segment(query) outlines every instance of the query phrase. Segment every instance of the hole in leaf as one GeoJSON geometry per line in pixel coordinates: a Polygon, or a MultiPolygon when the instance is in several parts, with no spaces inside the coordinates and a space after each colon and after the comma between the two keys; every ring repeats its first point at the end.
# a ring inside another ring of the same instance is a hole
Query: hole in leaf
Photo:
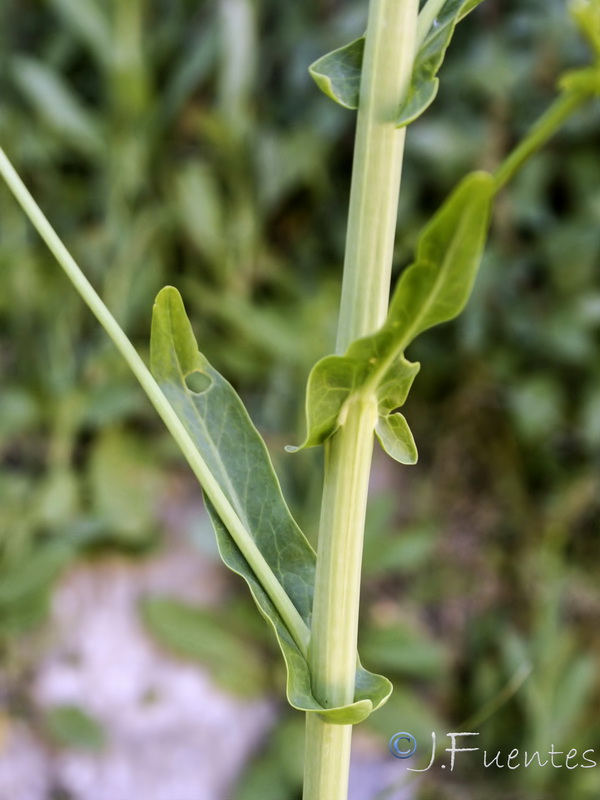
{"type": "Polygon", "coordinates": [[[185,377],[185,383],[188,389],[195,394],[199,394],[207,390],[211,384],[211,380],[208,375],[196,369],[185,377]]]}

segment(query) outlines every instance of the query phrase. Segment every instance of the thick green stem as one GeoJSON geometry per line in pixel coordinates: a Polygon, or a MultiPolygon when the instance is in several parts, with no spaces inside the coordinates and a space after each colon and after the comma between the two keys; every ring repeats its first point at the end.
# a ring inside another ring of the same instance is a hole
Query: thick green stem
{"type": "Polygon", "coordinates": [[[348,776],[351,745],[352,725],[329,725],[312,712],[306,715],[306,744],[303,798],[314,800],[346,800],[348,791],[348,776]]]}
{"type": "MultiPolygon", "coordinates": [[[[342,353],[355,338],[372,333],[384,322],[387,311],[405,133],[395,125],[401,101],[409,85],[414,58],[418,0],[371,0],[362,71],[337,348],[342,353]]],[[[365,516],[373,442],[373,429],[378,415],[374,397],[356,397],[340,430],[326,443],[325,478],[319,534],[317,569],[309,658],[315,696],[326,708],[354,701],[361,566],[365,516]]],[[[332,725],[309,713],[307,723],[304,800],[346,800],[352,726],[332,725]]]]}
{"type": "MultiPolygon", "coordinates": [[[[321,512],[315,595],[309,652],[309,662],[313,679],[313,692],[324,707],[342,706],[354,700],[362,550],[369,478],[377,409],[374,398],[367,400],[358,397],[351,406],[345,423],[340,430],[326,445],[325,482],[321,512]]],[[[313,714],[307,714],[304,800],[346,800],[352,725],[330,725],[313,714]]]]}
{"type": "Polygon", "coordinates": [[[370,10],[362,72],[347,233],[337,351],[342,354],[353,340],[376,330],[386,318],[405,135],[405,128],[398,129],[395,125],[402,97],[409,85],[414,57],[418,0],[372,0],[370,10]]]}
{"type": "Polygon", "coordinates": [[[315,591],[315,602],[309,654],[314,694],[326,708],[353,702],[356,668],[356,654],[362,546],[373,441],[373,431],[377,418],[376,398],[357,397],[349,408],[347,418],[340,430],[326,445],[325,482],[320,523],[320,541],[315,591]]]}

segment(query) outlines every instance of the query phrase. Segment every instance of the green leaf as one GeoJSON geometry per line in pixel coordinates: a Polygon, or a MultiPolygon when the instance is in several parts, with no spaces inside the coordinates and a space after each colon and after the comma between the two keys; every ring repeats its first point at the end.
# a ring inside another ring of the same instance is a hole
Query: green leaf
{"type": "Polygon", "coordinates": [[[594,694],[594,689],[597,673],[596,659],[593,655],[585,653],[581,655],[573,653],[568,656],[568,661],[557,680],[557,689],[554,694],[554,705],[552,709],[552,716],[557,728],[567,736],[576,729],[577,723],[585,715],[594,694]]]}
{"type": "MultiPolygon", "coordinates": [[[[190,435],[206,464],[267,564],[307,627],[310,623],[315,575],[315,553],[291,516],[283,497],[265,445],[252,423],[241,401],[231,386],[209,363],[198,348],[179,293],[173,287],[167,287],[158,294],[153,313],[151,352],[151,369],[165,395],[190,435]],[[207,388],[195,393],[188,386],[186,380],[193,373],[199,373],[209,380],[207,388]]],[[[325,709],[312,694],[310,673],[305,655],[272,599],[269,589],[253,570],[210,500],[205,499],[216,534],[220,554],[226,565],[245,579],[259,609],[274,630],[287,667],[287,692],[289,703],[297,709],[319,713],[331,723],[350,724],[360,722],[387,699],[392,689],[388,679],[366,672],[357,660],[355,703],[342,707],[325,709]]]]}
{"type": "Polygon", "coordinates": [[[340,410],[355,390],[359,388],[366,375],[367,369],[361,361],[347,357],[327,356],[319,361],[310,373],[308,381],[306,410],[307,418],[307,438],[300,447],[287,446],[286,451],[291,452],[320,444],[332,435],[339,426],[340,410]]]}
{"type": "Polygon", "coordinates": [[[393,296],[388,317],[381,332],[371,338],[373,351],[380,358],[388,347],[401,352],[420,333],[440,323],[451,320],[462,311],[471,293],[485,244],[495,189],[494,177],[484,172],[474,172],[464,178],[424,230],[418,240],[416,261],[402,275],[393,296]]]}
{"type": "Polygon", "coordinates": [[[192,162],[178,172],[175,178],[174,184],[176,207],[184,230],[198,250],[216,269],[221,269],[226,257],[226,245],[227,237],[225,221],[223,214],[224,203],[216,176],[207,166],[192,162]]]}
{"type": "MultiPolygon", "coordinates": [[[[321,444],[335,432],[343,422],[345,405],[350,399],[367,381],[372,371],[371,352],[362,348],[363,339],[353,344],[344,357],[328,356],[318,362],[311,372],[308,383],[306,408],[308,433],[305,442],[299,447],[287,447],[288,453],[321,444]]],[[[413,381],[420,368],[419,363],[412,363],[400,356],[388,372],[377,392],[378,410],[377,436],[385,450],[394,458],[402,463],[416,464],[417,454],[412,435],[403,416],[396,412],[404,403],[413,381]]]]}
{"type": "Polygon", "coordinates": [[[47,542],[39,542],[31,549],[26,549],[17,559],[5,561],[0,565],[0,640],[12,638],[43,623],[48,613],[53,585],[65,567],[74,557],[76,550],[72,545],[64,541],[51,540],[47,542]]]}
{"type": "Polygon", "coordinates": [[[52,708],[47,711],[43,720],[44,728],[47,734],[56,744],[71,748],[92,751],[98,751],[102,749],[105,743],[105,732],[98,722],[80,707],[72,705],[60,705],[52,708]]]}
{"type": "Polygon", "coordinates": [[[386,451],[402,463],[415,463],[417,455],[413,439],[404,417],[394,412],[403,405],[420,365],[406,360],[403,353],[418,334],[439,323],[450,320],[459,314],[468,300],[483,252],[495,187],[493,176],[481,171],[469,175],[462,181],[419,236],[416,260],[402,275],[395,290],[386,322],[380,330],[371,336],[353,342],[344,356],[327,356],[316,364],[309,376],[306,401],[307,437],[301,448],[321,444],[343,424],[346,405],[356,393],[372,393],[377,398],[379,418],[376,431],[379,440],[386,451]]]}
{"type": "MultiPolygon", "coordinates": [[[[436,76],[443,61],[457,24],[483,0],[446,0],[431,27],[425,34],[415,58],[412,76],[407,95],[400,107],[397,122],[398,127],[402,127],[412,122],[425,111],[434,100],[440,83],[436,76]]],[[[332,99],[344,107],[351,109],[358,109],[362,64],[366,37],[361,37],[346,45],[330,52],[313,63],[309,68],[309,72],[321,90],[332,99]]]]}
{"type": "Polygon", "coordinates": [[[76,474],[72,469],[59,466],[52,470],[42,485],[36,501],[36,518],[40,524],[51,529],[63,531],[65,525],[78,515],[80,486],[76,474]]]}
{"type": "Polygon", "coordinates": [[[377,390],[378,410],[378,420],[375,430],[376,437],[385,451],[393,458],[401,464],[412,465],[416,463],[418,458],[417,450],[412,433],[404,416],[397,411],[405,402],[413,382],[420,369],[420,364],[407,361],[404,357],[400,356],[387,372],[377,390]]]}
{"type": "Polygon", "coordinates": [[[265,668],[260,654],[253,644],[228,629],[217,609],[193,607],[174,598],[162,597],[152,597],[144,599],[141,605],[141,616],[148,629],[163,646],[180,656],[201,662],[209,669],[218,683],[228,690],[247,696],[259,694],[265,690],[265,668]]]}

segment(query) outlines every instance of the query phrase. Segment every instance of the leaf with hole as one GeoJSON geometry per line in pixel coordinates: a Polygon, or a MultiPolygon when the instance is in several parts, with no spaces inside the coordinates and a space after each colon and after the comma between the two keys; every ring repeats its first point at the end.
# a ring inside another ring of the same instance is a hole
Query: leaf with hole
{"type": "MultiPolygon", "coordinates": [[[[315,576],[315,553],[292,517],[283,497],[265,445],[234,389],[209,363],[199,351],[179,293],[173,287],[165,287],[156,298],[152,324],[151,369],[164,394],[184,425],[211,473],[215,477],[247,535],[259,550],[270,572],[269,580],[278,582],[309,629],[315,576]]],[[[388,679],[366,672],[357,660],[355,702],[346,706],[325,709],[311,693],[311,680],[306,655],[273,599],[270,585],[253,570],[231,533],[231,520],[222,519],[207,497],[206,503],[216,534],[220,554],[226,565],[245,579],[259,609],[274,630],[286,664],[288,701],[296,708],[319,713],[331,723],[353,724],[365,718],[385,701],[392,691],[388,679]]]]}

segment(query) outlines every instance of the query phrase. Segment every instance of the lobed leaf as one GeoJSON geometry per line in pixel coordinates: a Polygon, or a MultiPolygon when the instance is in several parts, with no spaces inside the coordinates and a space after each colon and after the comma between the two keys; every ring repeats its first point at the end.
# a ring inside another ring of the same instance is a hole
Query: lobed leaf
{"type": "Polygon", "coordinates": [[[375,394],[378,402],[379,419],[376,429],[377,437],[386,451],[402,463],[415,463],[417,455],[413,439],[404,417],[394,412],[403,405],[420,366],[404,359],[404,351],[418,334],[435,325],[453,318],[461,312],[469,297],[483,252],[495,187],[494,178],[487,173],[475,172],[464,179],[421,233],[417,246],[416,260],[402,275],[397,284],[386,321],[378,332],[352,343],[344,356],[328,356],[317,363],[309,376],[306,405],[307,437],[301,448],[322,443],[343,424],[345,405],[356,392],[375,394]]]}
{"type": "Polygon", "coordinates": [[[404,416],[398,410],[405,402],[413,382],[420,369],[420,364],[408,361],[401,355],[392,365],[385,375],[377,389],[378,411],[379,418],[375,430],[375,434],[383,449],[393,458],[402,464],[411,465],[416,464],[418,457],[417,449],[412,433],[404,416]]]}
{"type": "MultiPolygon", "coordinates": [[[[439,85],[437,74],[458,23],[483,0],[446,0],[418,49],[415,58],[411,81],[406,96],[399,110],[397,126],[402,127],[412,122],[426,110],[436,97],[439,85]]],[[[332,99],[347,109],[357,109],[359,104],[361,74],[365,43],[364,36],[321,57],[309,67],[309,72],[321,90],[332,99]]]]}
{"type": "MultiPolygon", "coordinates": [[[[306,410],[307,418],[307,439],[298,447],[287,447],[288,453],[323,443],[339,428],[343,421],[343,409],[348,400],[363,387],[372,371],[371,352],[363,347],[364,340],[358,340],[349,349],[344,357],[328,356],[320,360],[311,371],[308,382],[306,410]]],[[[416,447],[405,418],[396,412],[404,403],[414,379],[420,368],[419,363],[412,363],[401,357],[393,365],[376,394],[378,409],[377,437],[384,448],[394,459],[406,464],[415,464],[417,459],[416,447]]]]}
{"type": "MultiPolygon", "coordinates": [[[[186,428],[207,465],[276,577],[306,624],[310,626],[316,559],[315,553],[292,517],[284,500],[265,445],[234,389],[209,363],[199,351],[179,293],[173,287],[166,287],[159,293],[154,307],[151,348],[151,369],[163,392],[186,428]]],[[[357,659],[355,702],[340,708],[324,708],[312,694],[310,672],[306,659],[264,587],[251,568],[210,501],[207,497],[206,503],[216,534],[220,554],[226,565],[244,578],[260,611],[274,630],[287,667],[287,694],[290,704],[299,710],[317,712],[332,723],[351,724],[361,721],[388,699],[392,687],[388,680],[364,670],[357,659]]]]}

